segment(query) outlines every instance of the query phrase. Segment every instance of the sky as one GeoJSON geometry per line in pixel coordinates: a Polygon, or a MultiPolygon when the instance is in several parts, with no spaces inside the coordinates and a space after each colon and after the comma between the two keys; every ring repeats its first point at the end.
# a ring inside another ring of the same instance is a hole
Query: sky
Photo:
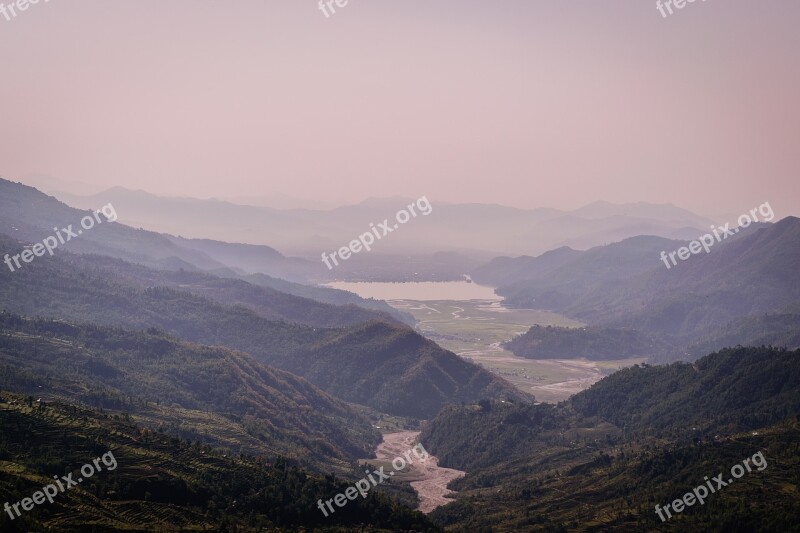
{"type": "Polygon", "coordinates": [[[36,174],[103,188],[119,186],[173,196],[240,198],[291,196],[315,205],[397,195],[441,201],[496,203],[519,207],[576,208],[594,201],[673,203],[701,214],[742,212],[769,200],[779,216],[800,215],[800,31],[800,3],[788,0],[698,0],[663,18],[654,1],[432,0],[352,0],[326,17],[315,0],[200,0],[138,1],[42,0],[8,20],[0,14],[0,176],[17,181],[36,174]]]}

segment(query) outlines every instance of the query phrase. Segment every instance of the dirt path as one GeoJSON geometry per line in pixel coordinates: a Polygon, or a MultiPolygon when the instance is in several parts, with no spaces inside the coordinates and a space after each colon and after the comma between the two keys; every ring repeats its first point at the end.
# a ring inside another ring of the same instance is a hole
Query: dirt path
{"type": "MultiPolygon", "coordinates": [[[[410,483],[419,495],[420,505],[419,510],[424,513],[429,513],[437,507],[453,501],[446,495],[454,493],[447,488],[448,482],[463,476],[464,472],[439,466],[437,457],[430,456],[424,461],[418,459],[412,453],[410,457],[414,460],[410,467],[409,478],[413,479],[410,483]]],[[[416,431],[402,431],[384,435],[384,440],[378,447],[376,451],[378,461],[390,462],[397,457],[402,457],[413,447],[420,432],[416,431]]]]}

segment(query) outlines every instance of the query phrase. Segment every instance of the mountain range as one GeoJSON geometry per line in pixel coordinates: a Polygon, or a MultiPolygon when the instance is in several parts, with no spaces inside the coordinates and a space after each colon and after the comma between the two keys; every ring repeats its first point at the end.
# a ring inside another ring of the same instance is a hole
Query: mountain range
{"type": "MultiPolygon", "coordinates": [[[[250,244],[160,232],[157,215],[152,230],[126,226],[115,200],[115,221],[107,220],[15,270],[0,267],[0,499],[13,500],[40,487],[54,470],[68,472],[108,450],[114,450],[121,471],[78,488],[57,504],[14,521],[0,513],[2,531],[75,530],[137,531],[153,527],[178,530],[479,531],[624,531],[662,528],[652,506],[671,501],[721,469],[761,452],[768,466],[740,479],[704,507],[685,512],[667,526],[679,530],[720,528],[733,531],[791,530],[800,512],[796,499],[800,432],[800,278],[800,219],[789,217],[770,224],[757,224],[669,269],[661,262],[660,252],[679,249],[702,219],[672,206],[592,204],[574,212],[512,210],[498,206],[436,204],[427,222],[443,211],[448,223],[430,226],[431,236],[414,256],[397,262],[404,244],[348,269],[358,279],[449,276],[468,271],[475,282],[493,285],[508,305],[555,311],[588,324],[578,329],[535,325],[502,346],[530,359],[609,359],[648,357],[650,363],[620,369],[559,404],[542,404],[487,370],[444,349],[415,330],[415,319],[385,303],[310,283],[322,280],[311,259],[282,254],[278,243],[250,244]],[[365,475],[360,462],[373,457],[387,419],[397,427],[423,427],[419,439],[443,466],[467,472],[450,484],[454,500],[425,516],[412,510],[418,499],[408,484],[394,480],[327,520],[314,512],[318,500],[330,497],[365,475]],[[482,248],[489,230],[541,221],[526,239],[557,221],[565,226],[543,241],[557,243],[537,255],[490,257],[496,250],[514,250],[503,235],[493,247],[482,248]],[[441,247],[458,225],[475,232],[473,246],[441,247]],[[480,217],[495,221],[481,229],[480,217]],[[660,227],[650,235],[635,232],[660,227]]],[[[401,199],[378,199],[328,212],[294,212],[197,200],[159,199],[138,192],[134,198],[153,209],[174,208],[176,227],[200,216],[230,232],[247,213],[270,228],[284,228],[300,249],[308,243],[298,232],[318,225],[334,236],[356,229],[364,217],[392,211],[401,199]]],[[[19,254],[88,214],[24,185],[0,180],[0,258],[19,254]]],[[[116,191],[124,206],[129,191],[116,191]]]]}
{"type": "MultiPolygon", "coordinates": [[[[596,327],[635,330],[673,345],[672,350],[653,350],[650,354],[661,360],[685,359],[689,352],[699,355],[730,345],[732,340],[745,345],[771,344],[796,347],[800,326],[793,311],[800,296],[800,271],[795,267],[800,261],[800,219],[787,217],[775,223],[755,225],[712,247],[709,253],[700,253],[668,269],[660,259],[661,252],[675,250],[688,243],[654,236],[640,236],[583,251],[560,248],[535,257],[499,258],[471,272],[474,281],[498,285],[497,292],[509,305],[553,310],[575,318],[596,327]],[[767,321],[766,315],[783,317],[767,321]],[[755,323],[763,324],[761,328],[751,327],[755,323]]],[[[586,336],[597,332],[586,330],[586,336]]]]}
{"type": "MultiPolygon", "coordinates": [[[[487,204],[460,204],[438,203],[431,199],[432,210],[430,215],[413,218],[374,249],[378,253],[352,258],[366,265],[377,254],[426,256],[439,252],[459,252],[475,260],[486,260],[498,255],[541,253],[565,245],[581,248],[599,245],[642,234],[689,239],[711,221],[673,205],[594,203],[574,211],[567,211],[545,208],[527,210],[487,204]]],[[[369,222],[377,224],[385,219],[393,220],[397,211],[407,207],[414,199],[397,197],[371,199],[358,204],[326,210],[280,209],[242,205],[218,200],[161,197],[145,192],[116,187],[90,196],[60,195],[62,199],[77,207],[90,208],[112,202],[118,209],[122,220],[131,225],[191,238],[208,238],[231,242],[246,242],[274,247],[288,253],[309,258],[318,265],[321,252],[336,250],[369,229],[369,222]]],[[[349,262],[339,272],[351,268],[349,262]]]]}
{"type": "Polygon", "coordinates": [[[786,531],[795,530],[800,506],[794,495],[800,470],[800,352],[762,348],[735,348],[706,356],[693,363],[633,367],[615,373],[559,405],[499,402],[447,407],[423,429],[422,440],[444,466],[468,471],[468,475],[450,485],[458,492],[455,502],[434,511],[429,517],[448,531],[477,531],[487,528],[502,531],[786,531]],[[709,494],[708,499],[663,523],[653,509],[669,504],[722,471],[726,487],[709,494]],[[764,462],[733,481],[730,468],[758,455],[764,462]]]}

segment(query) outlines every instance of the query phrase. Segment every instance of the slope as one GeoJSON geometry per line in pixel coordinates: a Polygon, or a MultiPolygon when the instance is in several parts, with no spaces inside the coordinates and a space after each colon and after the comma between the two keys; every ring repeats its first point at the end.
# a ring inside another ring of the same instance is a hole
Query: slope
{"type": "Polygon", "coordinates": [[[692,364],[635,367],[615,373],[558,406],[502,403],[449,407],[425,427],[421,439],[428,450],[436,454],[443,466],[467,470],[468,475],[451,486],[459,492],[454,503],[439,509],[430,516],[451,531],[478,530],[490,525],[497,531],[534,530],[556,531],[707,530],[754,531],[791,530],[800,518],[800,506],[796,497],[800,482],[800,352],[762,348],[741,348],[712,354],[692,364]],[[705,482],[703,477],[723,472],[761,451],[767,466],[753,471],[709,499],[704,506],[695,506],[664,524],[653,511],[655,504],[667,504],[705,482]]]}
{"type": "Polygon", "coordinates": [[[327,518],[317,509],[317,501],[344,491],[349,484],[332,476],[323,477],[308,473],[282,458],[266,461],[261,457],[230,457],[208,446],[184,441],[139,427],[123,417],[59,402],[33,402],[21,396],[0,392],[0,501],[15,503],[53,482],[53,474],[65,475],[101,456],[108,460],[99,463],[101,470],[78,485],[12,520],[6,512],[0,513],[0,530],[8,532],[50,531],[78,532],[83,531],[306,531],[319,527],[334,532],[343,532],[365,527],[377,531],[436,531],[435,527],[421,514],[394,503],[381,493],[370,493],[366,499],[357,498],[327,518]]]}
{"type": "MultiPolygon", "coordinates": [[[[0,271],[0,305],[14,313],[136,329],[158,327],[185,340],[212,345],[219,345],[246,352],[275,367],[305,373],[307,368],[297,368],[296,361],[320,357],[325,343],[331,341],[328,350],[336,356],[325,358],[331,375],[308,374],[309,381],[347,401],[359,401],[391,413],[413,413],[425,417],[434,416],[445,403],[486,398],[516,397],[518,393],[512,385],[471,363],[463,361],[432,343],[423,343],[423,337],[404,327],[388,325],[387,329],[359,326],[343,329],[326,329],[270,320],[249,308],[238,305],[224,305],[213,300],[170,287],[136,287],[109,269],[94,265],[90,259],[63,254],[55,257],[41,257],[18,272],[0,271]],[[365,397],[360,386],[366,366],[377,375],[393,378],[418,395],[411,399],[398,387],[387,388],[393,395],[382,396],[376,388],[373,394],[365,397]],[[419,361],[429,362],[442,370],[433,381],[419,370],[419,361]],[[402,330],[415,341],[407,345],[394,345],[394,333],[402,330]],[[362,353],[363,367],[348,364],[351,353],[362,353]],[[376,348],[374,352],[364,350],[367,344],[376,348]]],[[[0,236],[0,255],[15,243],[0,236]]]]}
{"type": "Polygon", "coordinates": [[[243,437],[232,449],[249,449],[251,453],[281,455],[320,465],[340,463],[371,455],[380,438],[367,417],[355,408],[331,397],[303,379],[283,371],[268,368],[248,355],[223,348],[184,343],[156,331],[140,332],[47,320],[32,320],[4,313],[0,317],[0,388],[34,395],[45,400],[56,399],[101,408],[125,411],[155,429],[168,420],[184,416],[198,419],[178,427],[176,433],[223,447],[231,442],[225,435],[233,427],[243,437]]]}

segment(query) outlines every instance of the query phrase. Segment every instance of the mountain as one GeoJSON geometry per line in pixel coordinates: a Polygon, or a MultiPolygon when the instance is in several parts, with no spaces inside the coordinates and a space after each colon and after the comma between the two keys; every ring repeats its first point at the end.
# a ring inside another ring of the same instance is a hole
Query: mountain
{"type": "Polygon", "coordinates": [[[617,216],[674,222],[682,226],[703,226],[712,221],[698,216],[690,211],[671,204],[655,204],[644,202],[640,202],[621,204],[615,204],[604,201],[597,201],[570,212],[575,216],[591,219],[600,219],[617,216]]]}
{"type": "MultiPolygon", "coordinates": [[[[665,249],[672,249],[680,246],[681,242],[652,236],[637,236],[623,241],[578,252],[567,249],[562,249],[533,258],[521,258],[511,261],[517,269],[515,277],[508,277],[495,292],[505,297],[509,304],[524,307],[562,309],[570,307],[576,299],[590,295],[595,291],[609,286],[613,288],[630,279],[659,267],[659,252],[665,249]]],[[[482,276],[488,276],[492,271],[487,268],[482,276]]]]}
{"type": "Polygon", "coordinates": [[[546,404],[483,403],[479,406],[450,406],[426,425],[421,438],[427,449],[437,455],[444,466],[472,471],[535,455],[537,450],[556,448],[573,448],[581,441],[595,449],[611,448],[621,445],[636,447],[636,443],[656,444],[651,439],[664,440],[659,446],[674,442],[694,442],[697,438],[715,440],[716,436],[751,431],[792,420],[800,414],[800,350],[739,347],[708,355],[693,363],[676,363],[656,366],[636,365],[614,373],[558,405],[546,404]],[[484,445],[489,438],[496,444],[491,449],[484,445]]]}
{"type": "Polygon", "coordinates": [[[411,326],[416,325],[416,319],[409,313],[396,309],[384,301],[371,298],[363,298],[351,292],[327,287],[305,285],[271,277],[264,274],[254,274],[239,277],[252,284],[270,288],[280,292],[314,300],[320,302],[338,306],[356,305],[362,308],[387,313],[399,321],[411,326]]]}
{"type": "Polygon", "coordinates": [[[519,356],[534,359],[564,359],[583,358],[591,360],[610,360],[657,356],[670,350],[667,344],[634,330],[592,327],[575,328],[543,326],[534,325],[526,332],[503,344],[505,348],[519,356]]]}
{"type": "MultiPolygon", "coordinates": [[[[323,389],[347,401],[358,401],[390,413],[430,418],[448,403],[485,398],[519,397],[520,393],[508,382],[440,348],[404,326],[375,327],[373,323],[332,329],[273,320],[260,314],[258,300],[246,305],[219,302],[225,299],[212,289],[205,297],[193,294],[179,282],[193,278],[191,274],[164,274],[173,278],[173,287],[132,283],[126,276],[133,272],[148,274],[147,270],[103,258],[62,253],[52,257],[40,257],[17,272],[0,269],[0,303],[6,310],[19,314],[133,329],[160,328],[181,339],[202,344],[223,346],[251,354],[260,361],[285,370],[295,371],[323,389]],[[311,374],[312,364],[299,369],[296,362],[316,358],[326,365],[330,375],[311,374]],[[361,366],[349,364],[353,354],[360,354],[361,366]],[[374,376],[374,383],[365,388],[363,381],[366,374],[374,376]],[[439,369],[429,376],[420,370],[426,367],[439,369]],[[319,352],[324,345],[336,357],[319,352]],[[417,394],[413,399],[406,394],[409,389],[417,394]],[[397,344],[398,335],[409,341],[397,344]],[[374,351],[364,351],[370,345],[374,351]]],[[[20,250],[20,243],[0,235],[0,256],[20,250]]],[[[237,294],[224,296],[243,299],[260,288],[242,286],[237,294]]],[[[229,280],[210,282],[224,286],[229,280]]],[[[301,314],[306,307],[296,309],[301,314]]]]}
{"type": "MultiPolygon", "coordinates": [[[[217,273],[232,275],[259,272],[298,281],[313,279],[330,279],[322,263],[285,257],[271,247],[236,244],[206,240],[192,240],[149,231],[132,227],[121,223],[127,218],[115,203],[108,201],[102,204],[83,204],[94,210],[105,209],[114,216],[106,222],[105,215],[99,219],[105,222],[96,224],[90,230],[82,231],[79,238],[71,238],[68,243],[69,249],[76,253],[97,253],[157,268],[213,271],[217,273]]],[[[88,214],[85,210],[75,209],[31,187],[0,179],[0,232],[28,242],[40,242],[46,237],[54,234],[54,228],[62,228],[70,224],[79,231],[81,219],[88,214]]]]}
{"type": "MultiPolygon", "coordinates": [[[[710,223],[707,219],[670,205],[638,204],[602,204],[571,211],[551,209],[521,209],[489,204],[447,204],[430,200],[433,209],[430,215],[413,218],[375,247],[378,253],[394,256],[396,262],[412,256],[429,256],[437,252],[460,252],[476,260],[486,256],[536,254],[578,241],[586,248],[646,233],[675,238],[691,239],[710,223]]],[[[408,198],[374,198],[361,203],[327,210],[293,209],[277,209],[212,200],[161,197],[141,191],[116,188],[91,196],[62,196],[64,200],[84,208],[113,202],[126,223],[189,238],[204,238],[273,246],[287,253],[309,258],[316,263],[322,252],[336,250],[369,229],[369,224],[393,219],[396,213],[416,201],[408,198]]],[[[361,254],[356,261],[367,266],[376,254],[361,254]]],[[[353,261],[340,267],[334,274],[341,277],[352,268],[353,261]]],[[[450,270],[451,277],[463,274],[468,269],[450,270]]]]}
{"type": "Polygon", "coordinates": [[[0,513],[0,529],[5,532],[54,531],[238,531],[242,532],[320,530],[343,533],[363,528],[373,531],[439,531],[424,515],[392,501],[378,487],[365,499],[358,497],[326,518],[318,509],[318,503],[346,490],[352,481],[330,475],[323,476],[309,472],[285,459],[225,454],[205,444],[178,439],[166,433],[152,431],[130,421],[124,413],[95,410],[60,401],[39,402],[4,390],[0,395],[0,502],[15,504],[53,482],[54,473],[77,481],[80,467],[97,461],[98,471],[80,483],[30,511],[12,519],[6,511],[0,513]]]}
{"type": "Polygon", "coordinates": [[[731,323],[724,327],[709,334],[705,340],[695,343],[688,348],[688,353],[691,359],[698,357],[712,349],[717,349],[722,346],[760,346],[767,345],[787,347],[789,349],[800,349],[800,311],[787,311],[760,315],[752,315],[731,323]]]}
{"type": "Polygon", "coordinates": [[[498,286],[518,281],[538,278],[554,271],[563,265],[568,263],[580,256],[582,252],[566,247],[561,247],[542,254],[536,257],[524,256],[516,258],[504,257],[495,258],[490,262],[471,271],[470,275],[474,281],[482,284],[498,286]]]}
{"type": "Polygon", "coordinates": [[[692,341],[712,331],[748,316],[779,311],[800,300],[800,271],[795,266],[800,260],[800,218],[788,217],[775,223],[753,229],[728,242],[723,241],[708,254],[699,254],[668,270],[663,266],[631,279],[617,287],[607,287],[591,295],[584,295],[570,307],[582,307],[586,310],[580,314],[588,321],[613,327],[621,324],[647,332],[671,336],[692,341]]]}
{"type": "Polygon", "coordinates": [[[478,530],[490,526],[499,530],[593,531],[674,530],[784,531],[793,529],[800,514],[800,504],[793,494],[800,486],[800,352],[768,348],[737,348],[710,354],[693,364],[677,363],[665,366],[636,366],[614,373],[559,405],[500,402],[448,407],[424,427],[421,440],[444,466],[468,471],[467,476],[450,485],[457,493],[454,502],[438,509],[430,515],[437,524],[449,530],[478,530]],[[703,506],[695,506],[664,525],[654,511],[655,504],[665,505],[746,459],[752,468],[728,487],[711,494],[703,506]]]}
{"type": "MultiPolygon", "coordinates": [[[[321,277],[312,274],[318,266],[305,260],[285,257],[271,247],[227,243],[207,240],[191,240],[134,229],[117,222],[105,221],[69,240],[63,248],[75,253],[92,253],[113,257],[159,269],[210,272],[222,277],[252,279],[256,284],[298,296],[334,305],[359,305],[391,315],[397,320],[414,325],[414,320],[410,315],[398,311],[384,302],[364,299],[348,292],[291,283],[268,276],[262,272],[276,272],[290,279],[304,280],[308,277],[321,277]]],[[[0,231],[26,243],[40,242],[55,233],[53,228],[63,228],[71,224],[77,228],[87,212],[72,208],[30,187],[0,179],[0,231]]],[[[116,218],[118,214],[113,206],[107,211],[116,218]]],[[[379,318],[373,313],[368,319],[379,318]]],[[[106,215],[100,215],[102,221],[106,215]]],[[[57,247],[55,253],[61,253],[57,247]]]]}
{"type": "Polygon", "coordinates": [[[263,245],[253,245],[223,242],[206,239],[188,239],[166,235],[168,239],[183,248],[200,252],[245,274],[255,274],[259,273],[286,280],[301,283],[311,280],[326,280],[330,278],[321,262],[312,262],[306,259],[286,257],[273,248],[263,245]]]}
{"type": "MultiPolygon", "coordinates": [[[[0,179],[0,232],[27,243],[40,242],[56,233],[55,228],[62,229],[71,224],[75,231],[82,231],[79,237],[69,239],[65,245],[74,253],[96,253],[120,258],[158,268],[173,266],[195,269],[223,269],[227,266],[203,254],[181,248],[157,233],[129,227],[115,222],[104,215],[100,217],[101,222],[88,231],[80,230],[80,223],[83,217],[91,214],[91,212],[73,208],[28,186],[0,179]]],[[[107,211],[116,220],[119,216],[113,205],[107,211]]],[[[91,207],[96,210],[102,209],[103,205],[99,204],[91,207]]]]}
{"type": "Polygon", "coordinates": [[[185,343],[152,329],[145,333],[62,321],[25,319],[16,315],[0,314],[0,390],[34,395],[46,401],[57,400],[127,412],[155,431],[169,421],[183,420],[173,432],[220,448],[240,451],[246,449],[252,454],[280,455],[315,464],[320,468],[371,455],[380,438],[367,417],[352,406],[333,398],[301,378],[263,365],[249,355],[222,348],[185,343]]]}
{"type": "Polygon", "coordinates": [[[254,311],[264,318],[321,327],[342,327],[375,320],[400,323],[393,313],[365,309],[352,303],[336,306],[289,294],[239,279],[220,277],[200,272],[188,271],[157,270],[111,258],[93,255],[68,258],[75,264],[93,271],[101,272],[142,290],[151,287],[167,287],[183,291],[227,305],[243,306],[254,311]]]}
{"type": "MultiPolygon", "coordinates": [[[[759,337],[730,335],[708,344],[722,328],[747,328],[742,324],[734,325],[741,320],[756,320],[765,313],[781,313],[800,299],[800,271],[794,267],[800,260],[800,219],[788,217],[773,224],[758,224],[714,245],[708,254],[700,253],[668,269],[659,259],[662,251],[676,250],[686,243],[653,237],[639,237],[581,252],[569,260],[559,261],[558,268],[544,268],[549,257],[522,258],[486,266],[478,275],[484,278],[501,276],[516,270],[496,291],[511,305],[555,310],[597,327],[631,329],[666,340],[677,346],[672,357],[684,354],[690,345],[704,341],[703,350],[717,349],[738,338],[746,342],[757,342],[759,337]]],[[[776,335],[763,340],[788,338],[784,335],[776,335]]]]}
{"type": "Polygon", "coordinates": [[[342,331],[317,343],[306,350],[293,354],[292,359],[266,358],[267,362],[306,378],[328,392],[352,402],[368,405],[381,411],[419,418],[430,418],[445,405],[483,398],[504,398],[530,402],[534,398],[520,392],[493,374],[442,348],[410,329],[381,322],[371,322],[342,331]]]}

